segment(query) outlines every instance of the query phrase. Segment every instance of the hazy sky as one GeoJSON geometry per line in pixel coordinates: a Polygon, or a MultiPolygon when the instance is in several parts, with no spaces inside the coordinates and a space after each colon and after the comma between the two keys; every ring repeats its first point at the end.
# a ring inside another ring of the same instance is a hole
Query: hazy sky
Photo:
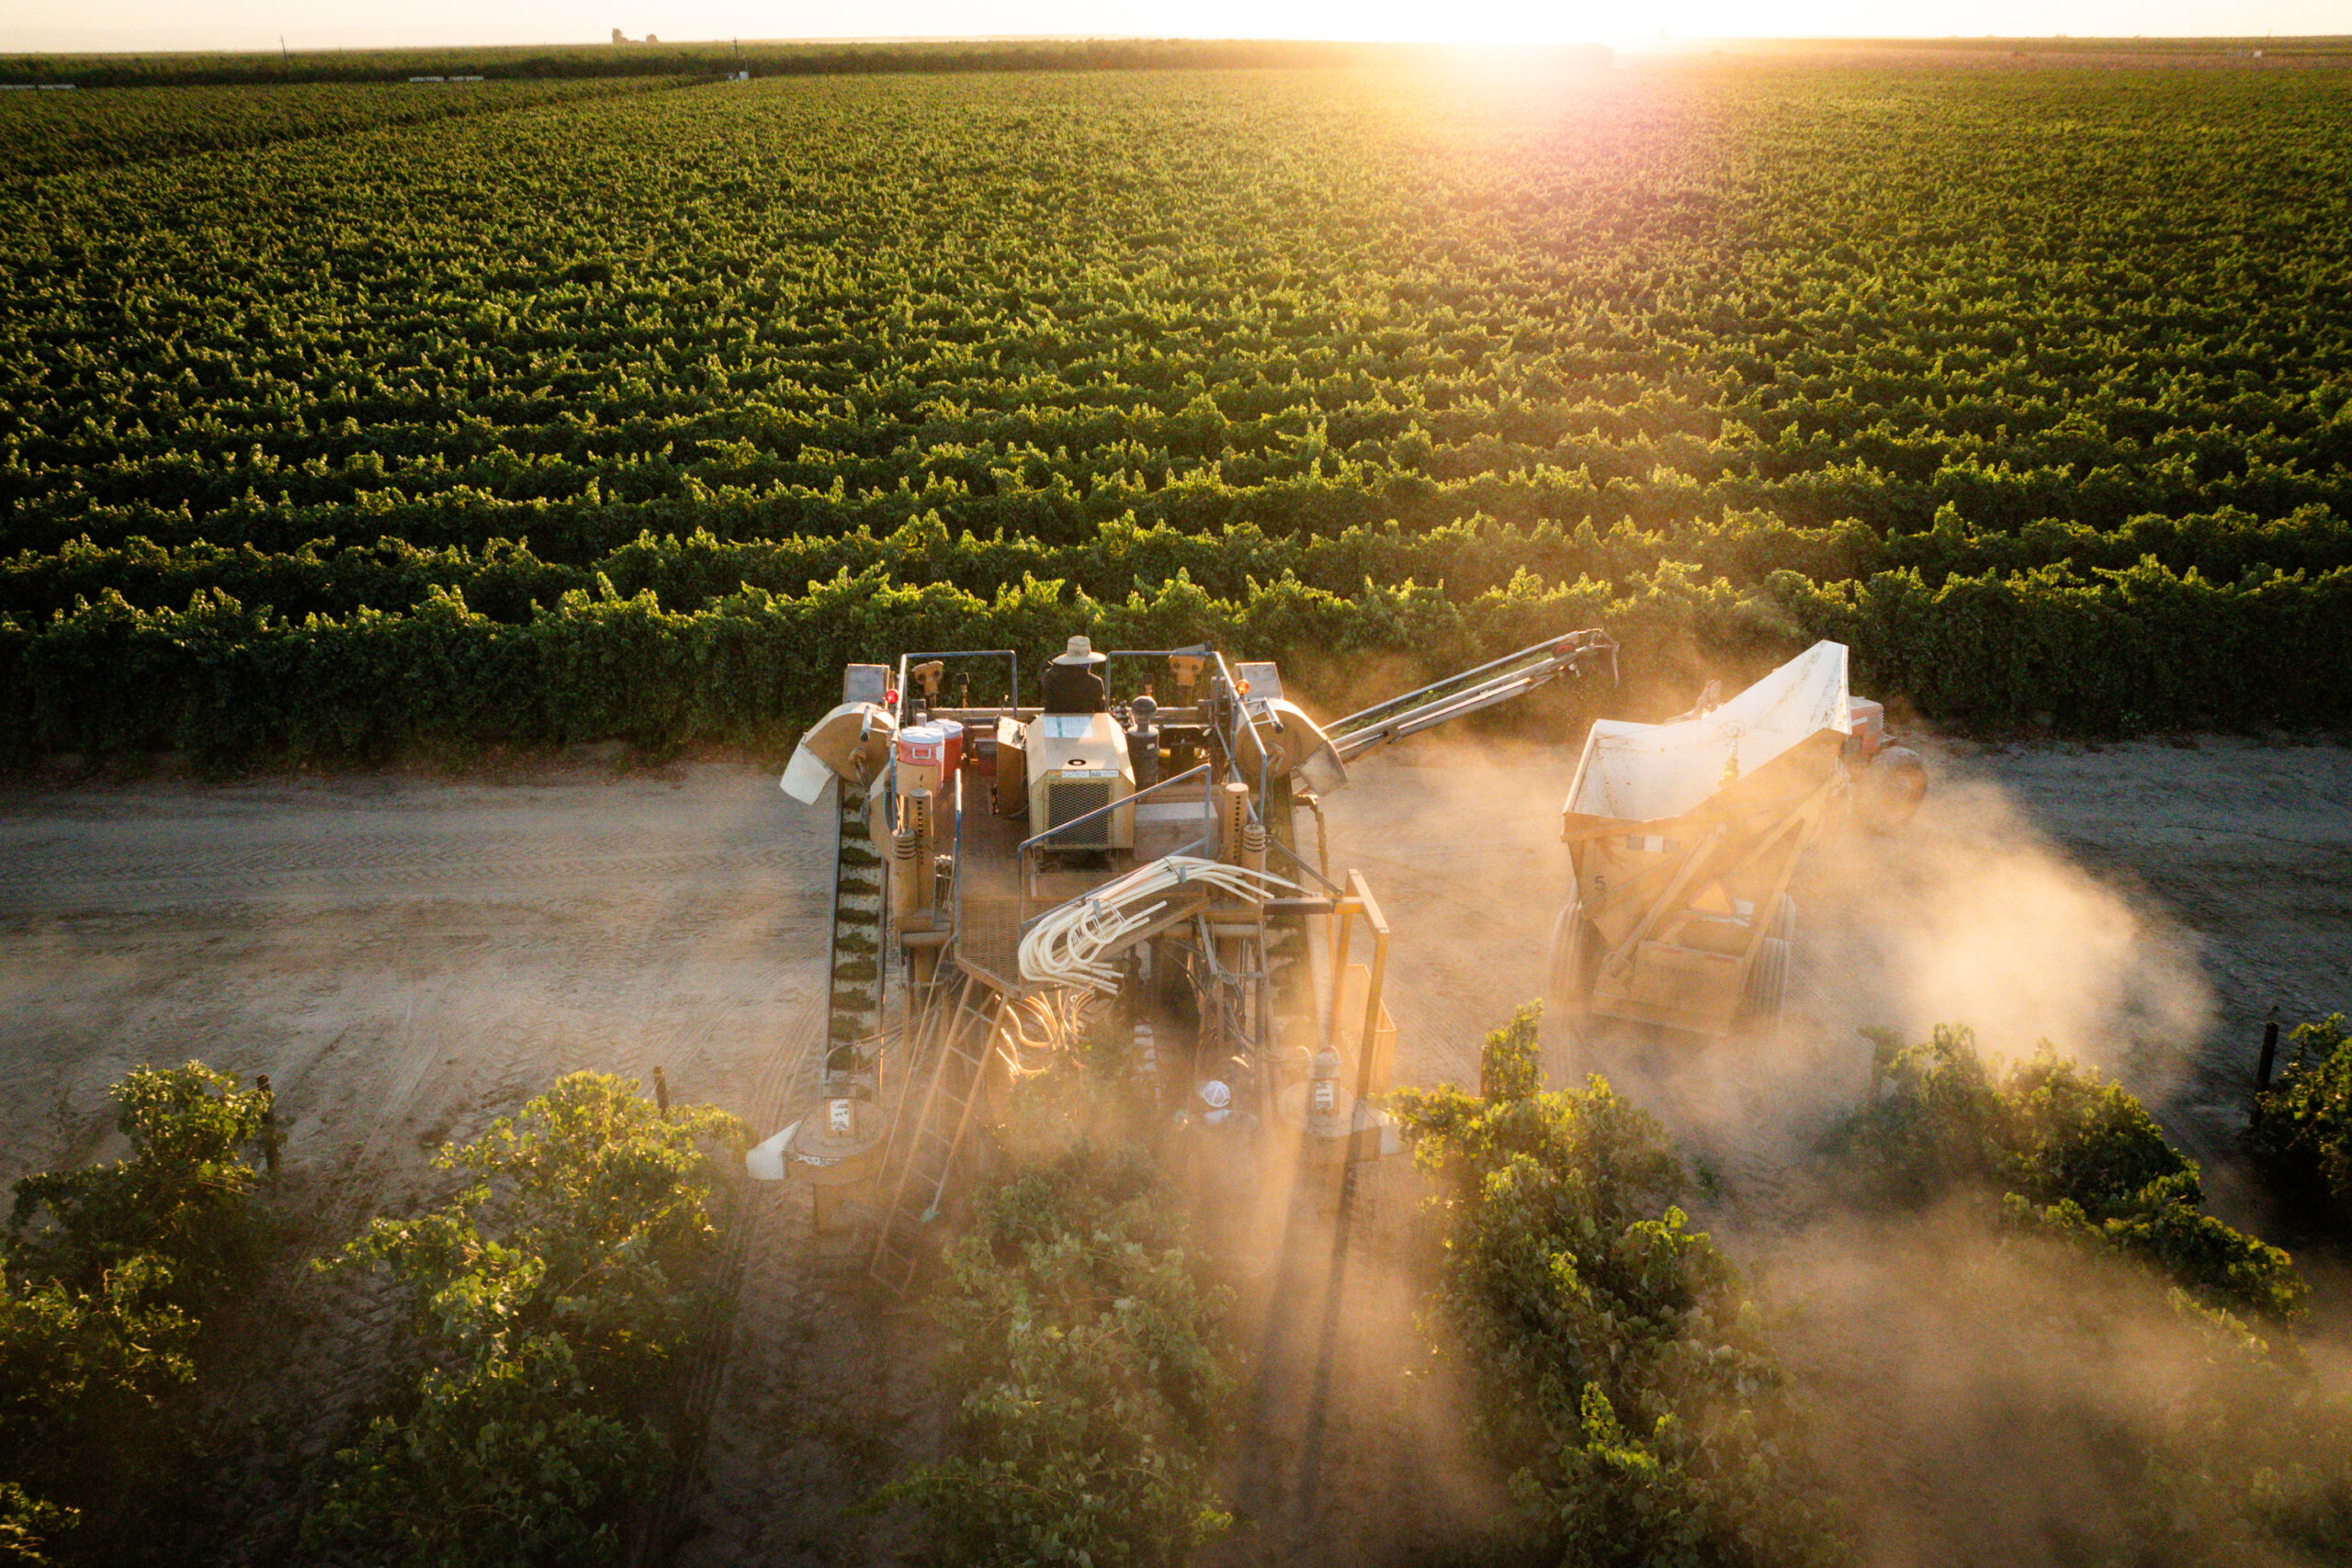
{"type": "Polygon", "coordinates": [[[794,0],[0,0],[0,50],[275,49],[281,35],[292,49],[604,40],[613,27],[667,39],[1047,34],[1366,39],[1507,42],[1600,40],[1627,46],[1676,38],[1754,36],[2306,34],[2352,32],[2352,0],[1917,0],[1897,9],[1880,0],[1654,0],[1643,6],[1593,0],[1538,6],[1494,0],[873,0],[849,6],[794,0]]]}

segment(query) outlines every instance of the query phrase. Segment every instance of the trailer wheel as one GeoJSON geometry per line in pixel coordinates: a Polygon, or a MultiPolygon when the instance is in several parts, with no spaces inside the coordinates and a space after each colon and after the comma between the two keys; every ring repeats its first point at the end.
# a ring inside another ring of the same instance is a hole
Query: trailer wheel
{"type": "Polygon", "coordinates": [[[1883,834],[1899,831],[1912,820],[1928,791],[1928,782],[1924,761],[1917,752],[1905,747],[1891,746],[1881,750],[1861,777],[1855,796],[1861,821],[1873,831],[1883,834]]]}
{"type": "Polygon", "coordinates": [[[1759,941],[1757,954],[1750,967],[1741,1006],[1743,1031],[1769,1040],[1777,1034],[1785,1001],[1796,926],[1795,900],[1784,897],[1776,910],[1770,933],[1759,941]]]}

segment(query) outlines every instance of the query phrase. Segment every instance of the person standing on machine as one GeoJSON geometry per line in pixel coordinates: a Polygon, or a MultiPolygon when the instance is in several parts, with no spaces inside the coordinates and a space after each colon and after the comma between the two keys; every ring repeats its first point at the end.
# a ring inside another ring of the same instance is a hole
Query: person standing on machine
{"type": "Polygon", "coordinates": [[[1234,1262],[1251,1251],[1259,1216],[1260,1164],[1259,1117],[1235,1104],[1232,1089],[1224,1080],[1211,1079],[1199,1083],[1184,1109],[1177,1112],[1171,1122],[1173,1163],[1180,1189],[1189,1194],[1197,1218],[1199,1237],[1212,1254],[1234,1262]]]}
{"type": "Polygon", "coordinates": [[[1041,682],[1044,713],[1051,715],[1090,715],[1108,711],[1107,686],[1101,668],[1107,663],[1107,656],[1093,651],[1086,636],[1070,637],[1065,652],[1048,664],[1041,682]]]}

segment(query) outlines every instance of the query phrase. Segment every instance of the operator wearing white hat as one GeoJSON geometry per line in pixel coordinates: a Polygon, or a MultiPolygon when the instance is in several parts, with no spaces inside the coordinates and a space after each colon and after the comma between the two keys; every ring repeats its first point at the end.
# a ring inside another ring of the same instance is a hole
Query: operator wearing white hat
{"type": "Polygon", "coordinates": [[[1108,658],[1092,650],[1087,636],[1072,636],[1064,653],[1049,663],[1040,683],[1044,713],[1057,715],[1088,715],[1108,711],[1107,688],[1102,671],[1108,658]]]}

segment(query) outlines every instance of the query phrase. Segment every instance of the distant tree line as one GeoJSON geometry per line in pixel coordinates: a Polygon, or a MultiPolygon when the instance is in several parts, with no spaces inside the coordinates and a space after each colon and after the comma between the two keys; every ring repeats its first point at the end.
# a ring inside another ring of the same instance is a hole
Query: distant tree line
{"type": "MultiPolygon", "coordinates": [[[[1283,68],[1425,63],[1445,52],[1438,46],[1240,39],[1066,39],[824,43],[722,40],[662,44],[650,38],[625,50],[596,44],[344,51],[18,55],[0,57],[0,81],[70,82],[85,87],[403,81],[413,75],[479,75],[487,80],[711,74],[746,69],[766,75],[1168,69],[1283,68]]],[[[1570,70],[1606,68],[1613,56],[1605,46],[1588,44],[1532,52],[1570,70]]]]}

